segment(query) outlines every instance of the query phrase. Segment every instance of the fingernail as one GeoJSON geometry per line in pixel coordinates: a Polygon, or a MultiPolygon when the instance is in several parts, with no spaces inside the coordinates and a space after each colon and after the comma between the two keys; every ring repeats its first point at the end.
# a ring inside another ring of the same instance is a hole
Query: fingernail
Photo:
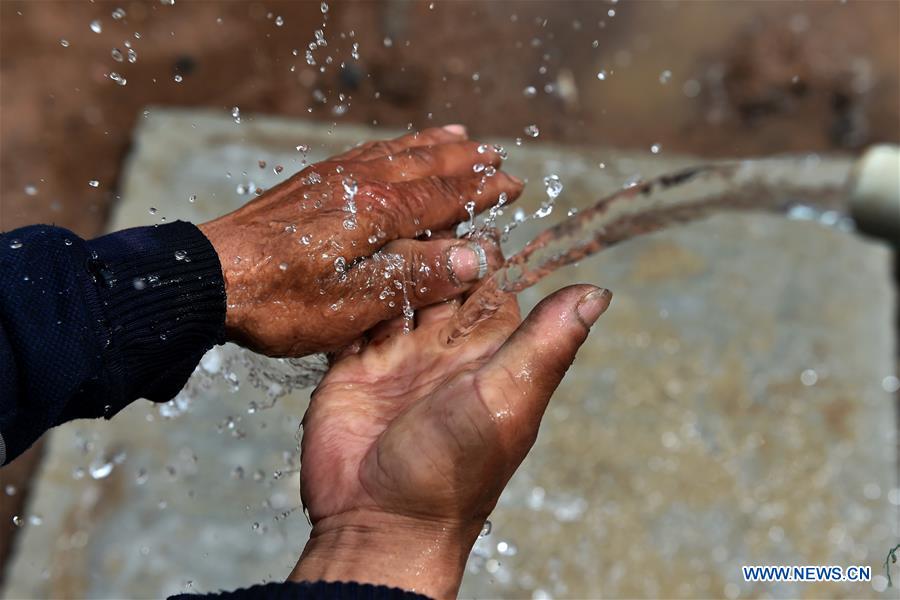
{"type": "Polygon", "coordinates": [[[469,243],[456,246],[452,248],[449,254],[449,266],[454,277],[461,282],[471,282],[476,281],[484,277],[488,271],[488,264],[486,252],[481,246],[473,243],[469,243]]]}
{"type": "Polygon", "coordinates": [[[598,288],[584,295],[578,302],[576,309],[578,315],[586,327],[590,328],[593,324],[606,310],[609,306],[612,298],[612,294],[608,289],[598,288]]]}
{"type": "Polygon", "coordinates": [[[516,184],[520,186],[524,187],[524,181],[515,176],[507,173],[508,177],[516,184]]]}
{"type": "Polygon", "coordinates": [[[466,135],[467,131],[465,126],[460,124],[452,124],[443,126],[443,130],[456,135],[462,136],[466,135]]]}

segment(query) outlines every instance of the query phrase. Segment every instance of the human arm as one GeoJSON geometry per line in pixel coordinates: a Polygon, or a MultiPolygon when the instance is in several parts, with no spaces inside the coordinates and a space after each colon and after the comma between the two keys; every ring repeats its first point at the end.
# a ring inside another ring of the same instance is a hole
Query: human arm
{"type": "Polygon", "coordinates": [[[175,395],[206,350],[223,339],[225,311],[224,293],[218,259],[212,246],[193,224],[178,222],[158,227],[137,228],[86,241],[67,230],[49,226],[31,226],[0,235],[0,435],[4,451],[0,466],[18,456],[49,428],[71,419],[111,417],[139,396],[162,402],[175,395]],[[176,260],[175,252],[186,252],[190,260],[176,260]]]}
{"type": "Polygon", "coordinates": [[[165,402],[178,392],[207,348],[230,339],[267,354],[297,356],[341,347],[379,321],[467,289],[479,274],[477,255],[463,239],[414,239],[428,229],[436,230],[463,219],[470,199],[479,211],[495,202],[501,193],[514,200],[522,184],[495,170],[493,178],[474,173],[473,163],[499,167],[500,157],[492,150],[480,152],[459,127],[432,129],[389,141],[368,143],[308,168],[234,212],[200,226],[178,223],[127,230],[87,241],[59,228],[39,226],[3,233],[0,244],[0,430],[8,462],[52,426],[77,418],[111,416],[139,397],[165,402]],[[354,213],[350,213],[345,179],[355,182],[354,213]]]}

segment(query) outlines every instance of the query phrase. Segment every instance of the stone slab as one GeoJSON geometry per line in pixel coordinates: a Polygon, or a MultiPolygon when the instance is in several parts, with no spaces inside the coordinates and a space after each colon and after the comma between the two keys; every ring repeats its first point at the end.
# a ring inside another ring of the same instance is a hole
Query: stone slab
{"type": "MultiPolygon", "coordinates": [[[[524,309],[565,283],[584,281],[610,287],[616,295],[551,404],[535,448],[513,480],[492,517],[493,531],[476,545],[461,592],[465,597],[869,597],[884,588],[881,563],[898,536],[897,425],[895,399],[881,384],[895,369],[894,292],[888,251],[880,244],[811,224],[758,215],[726,215],[635,240],[555,274],[521,296],[524,309]],[[739,572],[742,564],[871,564],[876,579],[870,584],[745,584],[739,572]]],[[[159,597],[184,590],[209,591],[286,577],[310,530],[298,506],[296,467],[297,428],[309,395],[295,392],[265,410],[266,392],[250,384],[261,364],[242,365],[242,354],[227,348],[208,355],[181,401],[162,407],[138,401],[109,423],[77,422],[53,431],[50,447],[3,594],[7,598],[78,597],[159,597]]],[[[200,222],[237,207],[251,197],[237,190],[270,185],[303,166],[360,141],[398,132],[244,116],[239,125],[226,113],[149,109],[138,127],[112,229],[181,218],[200,222]]],[[[556,172],[565,185],[555,219],[619,187],[634,175],[647,177],[692,163],[689,157],[623,153],[604,148],[560,148],[535,141],[509,143],[508,170],[533,182],[520,204],[528,211],[542,201],[541,177],[556,172]]],[[[520,246],[544,222],[518,229],[509,248],[520,246]]]]}

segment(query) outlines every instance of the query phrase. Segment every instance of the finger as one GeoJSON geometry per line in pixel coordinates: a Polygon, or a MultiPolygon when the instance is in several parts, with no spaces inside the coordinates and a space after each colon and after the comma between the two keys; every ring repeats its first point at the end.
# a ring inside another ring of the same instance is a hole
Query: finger
{"type": "Polygon", "coordinates": [[[365,143],[337,156],[330,158],[329,161],[371,160],[400,152],[408,148],[420,146],[427,146],[461,141],[467,139],[466,129],[463,125],[454,124],[436,128],[431,128],[401,136],[392,140],[379,140],[365,143]]]}
{"type": "Polygon", "coordinates": [[[407,325],[407,321],[405,317],[396,317],[380,323],[371,329],[369,333],[370,344],[375,345],[380,343],[393,336],[403,332],[407,325]]]}
{"type": "Polygon", "coordinates": [[[353,266],[347,273],[347,284],[355,290],[357,298],[351,305],[355,322],[365,329],[371,327],[376,323],[395,317],[406,307],[416,308],[433,304],[458,295],[501,264],[503,259],[498,247],[487,240],[477,242],[454,239],[421,241],[404,239],[392,243],[373,256],[353,266]]]}
{"type": "Polygon", "coordinates": [[[500,167],[502,160],[499,153],[489,146],[472,141],[448,143],[431,146],[417,146],[407,148],[399,152],[365,162],[354,167],[355,170],[363,169],[376,178],[389,182],[414,180],[431,176],[460,177],[481,173],[489,176],[500,167]]]}
{"type": "Polygon", "coordinates": [[[508,428],[525,448],[530,447],[549,399],[574,359],[577,351],[585,340],[592,325],[609,306],[613,294],[607,290],[587,285],[573,285],[558,291],[542,301],[486,364],[476,373],[476,384],[482,392],[480,399],[495,417],[515,420],[508,428]]]}
{"type": "Polygon", "coordinates": [[[386,243],[401,238],[415,238],[427,230],[440,230],[449,228],[470,217],[465,205],[471,201],[473,213],[478,213],[497,203],[502,193],[505,205],[514,202],[522,192],[523,182],[502,172],[497,172],[494,176],[485,178],[475,176],[454,178],[430,177],[423,179],[388,184],[366,183],[356,197],[358,206],[357,221],[358,226],[349,234],[355,243],[351,250],[352,258],[368,255],[386,243]]]}

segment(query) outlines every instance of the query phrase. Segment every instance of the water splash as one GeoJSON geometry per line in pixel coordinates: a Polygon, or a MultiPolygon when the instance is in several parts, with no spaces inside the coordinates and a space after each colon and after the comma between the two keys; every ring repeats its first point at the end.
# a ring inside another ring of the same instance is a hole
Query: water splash
{"type": "Polygon", "coordinates": [[[850,219],[843,217],[851,184],[852,160],[813,156],[753,160],[695,167],[626,187],[539,234],[517,254],[509,259],[457,312],[449,330],[448,343],[466,335],[501,306],[508,294],[517,293],[533,285],[552,272],[626,240],[672,226],[701,219],[718,212],[731,210],[776,212],[792,216],[798,206],[808,207],[803,216],[821,215],[820,222],[845,227],[850,219]]]}

